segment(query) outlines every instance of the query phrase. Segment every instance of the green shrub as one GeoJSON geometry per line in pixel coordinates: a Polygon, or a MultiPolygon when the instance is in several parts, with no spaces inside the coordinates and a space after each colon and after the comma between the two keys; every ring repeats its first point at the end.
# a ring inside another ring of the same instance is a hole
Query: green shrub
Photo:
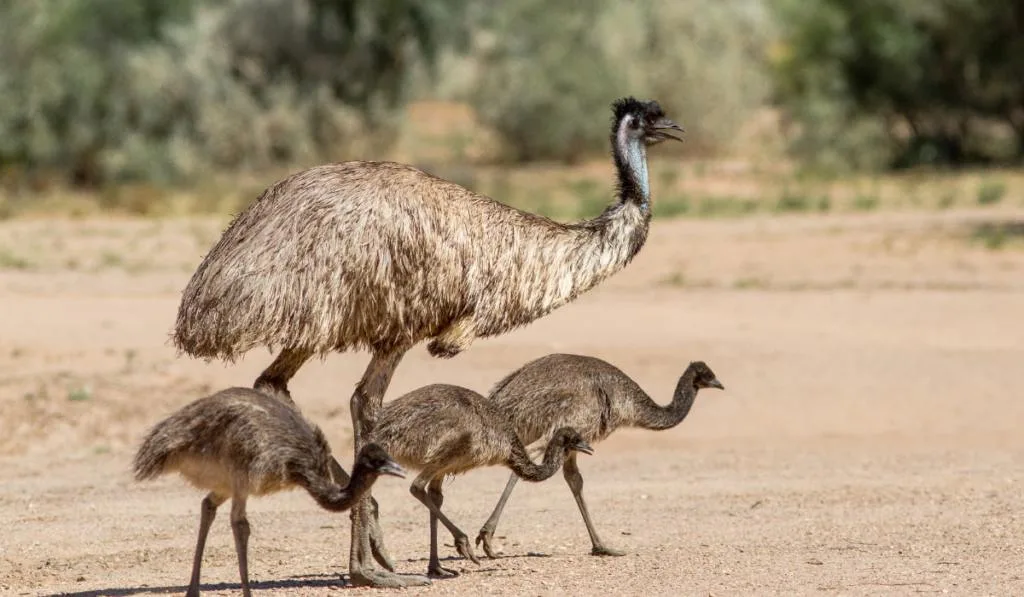
{"type": "Polygon", "coordinates": [[[413,74],[430,68],[440,49],[459,42],[462,19],[454,17],[463,0],[377,2],[372,0],[64,0],[58,1],[10,0],[0,4],[0,166],[17,165],[42,174],[61,172],[73,183],[95,185],[121,180],[182,181],[211,171],[259,169],[270,165],[306,162],[346,154],[358,139],[367,139],[374,147],[388,143],[413,74]]]}
{"type": "Polygon", "coordinates": [[[1006,184],[1000,181],[986,181],[979,186],[977,200],[979,205],[992,205],[1000,202],[1005,195],[1007,189],[1006,184]]]}
{"type": "Polygon", "coordinates": [[[670,115],[685,126],[687,143],[681,149],[690,153],[721,153],[736,149],[737,135],[766,104],[771,92],[770,71],[764,57],[775,35],[775,24],[764,0],[687,0],[636,0],[615,3],[602,20],[599,33],[609,46],[614,68],[626,76],[629,89],[638,95],[656,98],[670,115]]]}
{"type": "Polygon", "coordinates": [[[594,0],[584,3],[552,2],[545,0],[497,3],[485,23],[494,36],[481,50],[480,79],[470,99],[482,121],[496,131],[501,139],[508,158],[514,161],[551,160],[573,161],[597,149],[606,150],[610,103],[624,87],[595,31],[598,20],[606,5],[606,0],[594,0]]]}
{"type": "Polygon", "coordinates": [[[778,0],[772,3],[783,32],[772,54],[777,100],[794,122],[790,130],[791,150],[802,160],[831,169],[902,167],[996,161],[1017,162],[1024,154],[1024,121],[1020,117],[1020,100],[1024,92],[1024,5],[1016,0],[936,0],[916,3],[897,0],[778,0]]]}
{"type": "Polygon", "coordinates": [[[607,151],[609,103],[624,94],[657,99],[672,117],[682,122],[688,133],[684,151],[725,151],[732,147],[737,131],[763,106],[770,90],[766,66],[762,59],[772,31],[770,16],[765,12],[763,0],[694,0],[687,2],[664,0],[561,2],[527,0],[492,5],[477,41],[481,52],[476,86],[469,98],[484,122],[499,134],[512,161],[547,160],[573,161],[607,151]]]}

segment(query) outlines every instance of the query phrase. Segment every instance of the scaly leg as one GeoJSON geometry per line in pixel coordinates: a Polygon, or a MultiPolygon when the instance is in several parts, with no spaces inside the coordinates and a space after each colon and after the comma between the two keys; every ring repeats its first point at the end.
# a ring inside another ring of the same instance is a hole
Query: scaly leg
{"type": "Polygon", "coordinates": [[[249,582],[247,560],[247,546],[250,533],[250,527],[246,515],[246,495],[237,493],[232,498],[231,523],[237,555],[243,597],[251,597],[249,582]]]}
{"type": "MultiPolygon", "coordinates": [[[[369,546],[375,560],[388,571],[394,572],[395,568],[394,563],[384,543],[383,533],[379,521],[379,509],[377,501],[371,496],[369,500],[369,546]]],[[[347,485],[351,478],[332,455],[330,466],[331,474],[337,484],[347,485]]]]}
{"type": "MultiPolygon", "coordinates": [[[[312,355],[311,351],[299,349],[282,349],[271,365],[264,370],[254,383],[254,389],[273,396],[300,410],[292,398],[287,386],[298,370],[312,355]]],[[[374,557],[378,563],[390,571],[394,571],[394,564],[383,542],[383,534],[379,524],[378,507],[376,501],[371,499],[372,516],[370,526],[370,547],[374,557]]],[[[330,464],[332,476],[337,483],[344,485],[348,483],[350,476],[332,455],[330,464]]]]}
{"type": "Polygon", "coordinates": [[[217,508],[227,499],[211,492],[201,502],[201,518],[190,582],[186,597],[198,597],[200,593],[200,573],[203,554],[210,527],[215,519],[217,508]]]}
{"type": "MultiPolygon", "coordinates": [[[[373,521],[373,511],[370,492],[352,509],[352,527],[350,557],[350,578],[353,585],[398,588],[409,586],[422,586],[431,583],[427,577],[416,575],[400,575],[388,570],[377,570],[372,562],[370,538],[373,521]]],[[[366,438],[372,430],[394,371],[407,349],[401,348],[396,350],[375,353],[354,392],[350,401],[356,454],[362,449],[366,438]]]]}
{"type": "MultiPolygon", "coordinates": [[[[428,576],[441,578],[458,576],[458,572],[442,567],[439,560],[437,545],[437,534],[438,518],[432,511],[430,514],[430,553],[428,567],[428,576]]],[[[443,494],[441,488],[442,479],[435,479],[428,484],[427,492],[430,498],[439,509],[443,506],[443,494]]]]}
{"type": "Polygon", "coordinates": [[[440,511],[440,503],[434,501],[433,496],[441,494],[440,479],[434,484],[433,478],[435,471],[426,470],[422,472],[414,481],[410,488],[411,494],[427,507],[431,514],[431,555],[428,571],[432,574],[436,568],[440,576],[452,576],[456,575],[453,571],[442,568],[437,557],[436,532],[432,532],[437,528],[435,519],[443,524],[453,536],[456,548],[459,553],[479,565],[479,560],[473,552],[468,536],[440,511]],[[430,492],[427,489],[427,484],[431,484],[430,492]]]}
{"type": "Polygon", "coordinates": [[[253,384],[254,389],[272,396],[292,406],[297,408],[290,394],[287,385],[290,380],[302,366],[313,354],[307,350],[286,348],[281,350],[275,359],[260,375],[253,384]]]}
{"type": "Polygon", "coordinates": [[[480,530],[475,542],[478,547],[482,544],[484,551],[489,558],[495,559],[497,556],[492,550],[491,541],[504,508],[511,494],[519,479],[515,473],[512,473],[500,498],[494,510],[480,530]]]}
{"type": "Polygon", "coordinates": [[[563,465],[563,475],[572,492],[586,526],[592,542],[592,555],[605,556],[624,556],[625,552],[605,546],[594,527],[582,494],[583,484],[583,479],[576,462],[576,453],[572,452],[566,458],[563,465]]]}

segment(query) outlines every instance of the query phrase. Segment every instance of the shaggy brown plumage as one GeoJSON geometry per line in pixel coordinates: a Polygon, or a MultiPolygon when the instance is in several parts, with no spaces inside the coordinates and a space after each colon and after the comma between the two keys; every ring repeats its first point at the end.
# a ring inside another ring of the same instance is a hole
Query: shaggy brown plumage
{"type": "MultiPolygon", "coordinates": [[[[656,430],[672,428],[682,422],[689,413],[700,388],[724,388],[705,362],[691,362],[677,382],[672,401],[666,406],[657,405],[628,375],[609,363],[593,357],[568,354],[552,354],[530,362],[498,382],[489,397],[509,420],[521,440],[535,450],[543,446],[555,430],[565,426],[576,428],[587,442],[595,443],[603,440],[620,427],[637,427],[656,430]]],[[[590,536],[593,555],[625,555],[620,551],[606,546],[594,528],[582,494],[583,479],[573,454],[568,454],[563,467],[563,475],[572,492],[590,536]]],[[[475,539],[489,557],[495,558],[490,542],[504,507],[518,479],[512,475],[493,512],[475,539]]]]}
{"type": "Polygon", "coordinates": [[[466,348],[474,338],[497,335],[528,323],[566,303],[626,265],[645,242],[650,218],[645,144],[665,138],[663,132],[674,127],[655,104],[626,100],[617,104],[613,146],[620,173],[621,197],[596,219],[575,224],[563,224],[513,208],[406,165],[387,162],[351,162],[323,165],[299,172],[271,186],[234,220],[200,265],[184,291],[174,332],[175,345],[193,356],[232,359],[258,345],[318,353],[364,348],[376,351],[409,346],[432,337],[431,353],[449,357],[466,348]]]}
{"type": "Polygon", "coordinates": [[[367,444],[358,454],[350,483],[343,488],[332,481],[329,469],[331,453],[322,431],[280,400],[246,388],[231,388],[200,399],[184,407],[154,426],[141,444],[134,461],[135,478],[140,481],[177,471],[193,485],[210,493],[202,500],[200,526],[188,595],[199,596],[200,568],[206,539],[218,507],[228,499],[232,500],[231,524],[235,540],[243,594],[250,595],[247,565],[247,545],[249,526],[246,516],[246,504],[248,496],[259,496],[301,486],[325,509],[337,512],[347,510],[368,491],[380,474],[404,477],[404,470],[377,444],[367,444]]]}
{"type": "Polygon", "coordinates": [[[533,462],[505,415],[494,403],[472,390],[454,385],[434,384],[420,388],[384,405],[368,440],[384,447],[397,462],[412,470],[420,471],[410,488],[412,494],[430,510],[430,552],[427,575],[443,577],[457,574],[440,566],[437,550],[437,523],[439,519],[451,533],[458,553],[479,564],[467,536],[440,511],[443,501],[442,482],[445,477],[488,466],[504,466],[511,469],[513,476],[533,482],[543,481],[556,473],[566,456],[578,452],[592,453],[591,448],[573,428],[566,427],[552,431],[540,465],[533,462]]]}
{"type": "MultiPolygon", "coordinates": [[[[196,357],[233,359],[257,345],[282,349],[255,386],[289,401],[287,383],[307,359],[316,354],[365,348],[374,355],[351,399],[356,449],[362,446],[363,430],[371,425],[395,370],[405,352],[418,342],[429,340],[428,349],[434,356],[451,357],[468,347],[475,337],[493,336],[526,324],[575,298],[629,263],[646,240],[650,217],[650,190],[645,149],[683,129],[667,118],[657,103],[625,98],[614,103],[611,143],[618,174],[618,199],[596,219],[567,225],[512,208],[411,167],[388,162],[348,162],[314,167],[272,185],[234,220],[198,268],[183,293],[173,337],[177,348],[196,357]]],[[[350,572],[355,585],[405,586],[426,580],[401,578],[374,569],[369,553],[388,569],[393,570],[368,501],[354,510],[350,572]]]]}

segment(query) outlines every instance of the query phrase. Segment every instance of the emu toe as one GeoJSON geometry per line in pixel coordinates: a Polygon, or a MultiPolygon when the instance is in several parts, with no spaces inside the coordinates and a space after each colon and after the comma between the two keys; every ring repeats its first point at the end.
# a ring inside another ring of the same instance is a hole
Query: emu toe
{"type": "Polygon", "coordinates": [[[475,564],[479,565],[480,561],[473,551],[472,547],[467,536],[464,535],[459,537],[455,541],[455,546],[459,554],[469,559],[475,564]]]}
{"type": "Polygon", "coordinates": [[[493,535],[489,530],[482,529],[476,538],[475,543],[477,547],[481,547],[488,558],[497,560],[498,556],[492,549],[491,542],[493,535]]]}
{"type": "Polygon", "coordinates": [[[444,567],[438,564],[428,567],[428,576],[432,578],[453,578],[459,576],[459,572],[444,567]]]}

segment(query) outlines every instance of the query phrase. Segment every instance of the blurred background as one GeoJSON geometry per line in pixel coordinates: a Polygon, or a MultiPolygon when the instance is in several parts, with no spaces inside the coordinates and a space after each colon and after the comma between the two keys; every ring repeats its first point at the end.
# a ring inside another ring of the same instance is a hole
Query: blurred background
{"type": "Polygon", "coordinates": [[[735,215],[765,211],[871,210],[885,206],[946,208],[961,204],[995,204],[1016,193],[1024,146],[1024,8],[1017,0],[863,0],[611,0],[490,2],[482,0],[7,0],[0,4],[0,214],[123,212],[140,214],[231,213],[252,200],[267,184],[296,169],[329,160],[391,159],[409,162],[506,202],[564,219],[594,215],[611,196],[607,146],[609,102],[622,94],[656,98],[688,131],[686,145],[655,151],[656,216],[735,215]],[[981,168],[985,176],[964,178],[955,174],[981,168]]]}

